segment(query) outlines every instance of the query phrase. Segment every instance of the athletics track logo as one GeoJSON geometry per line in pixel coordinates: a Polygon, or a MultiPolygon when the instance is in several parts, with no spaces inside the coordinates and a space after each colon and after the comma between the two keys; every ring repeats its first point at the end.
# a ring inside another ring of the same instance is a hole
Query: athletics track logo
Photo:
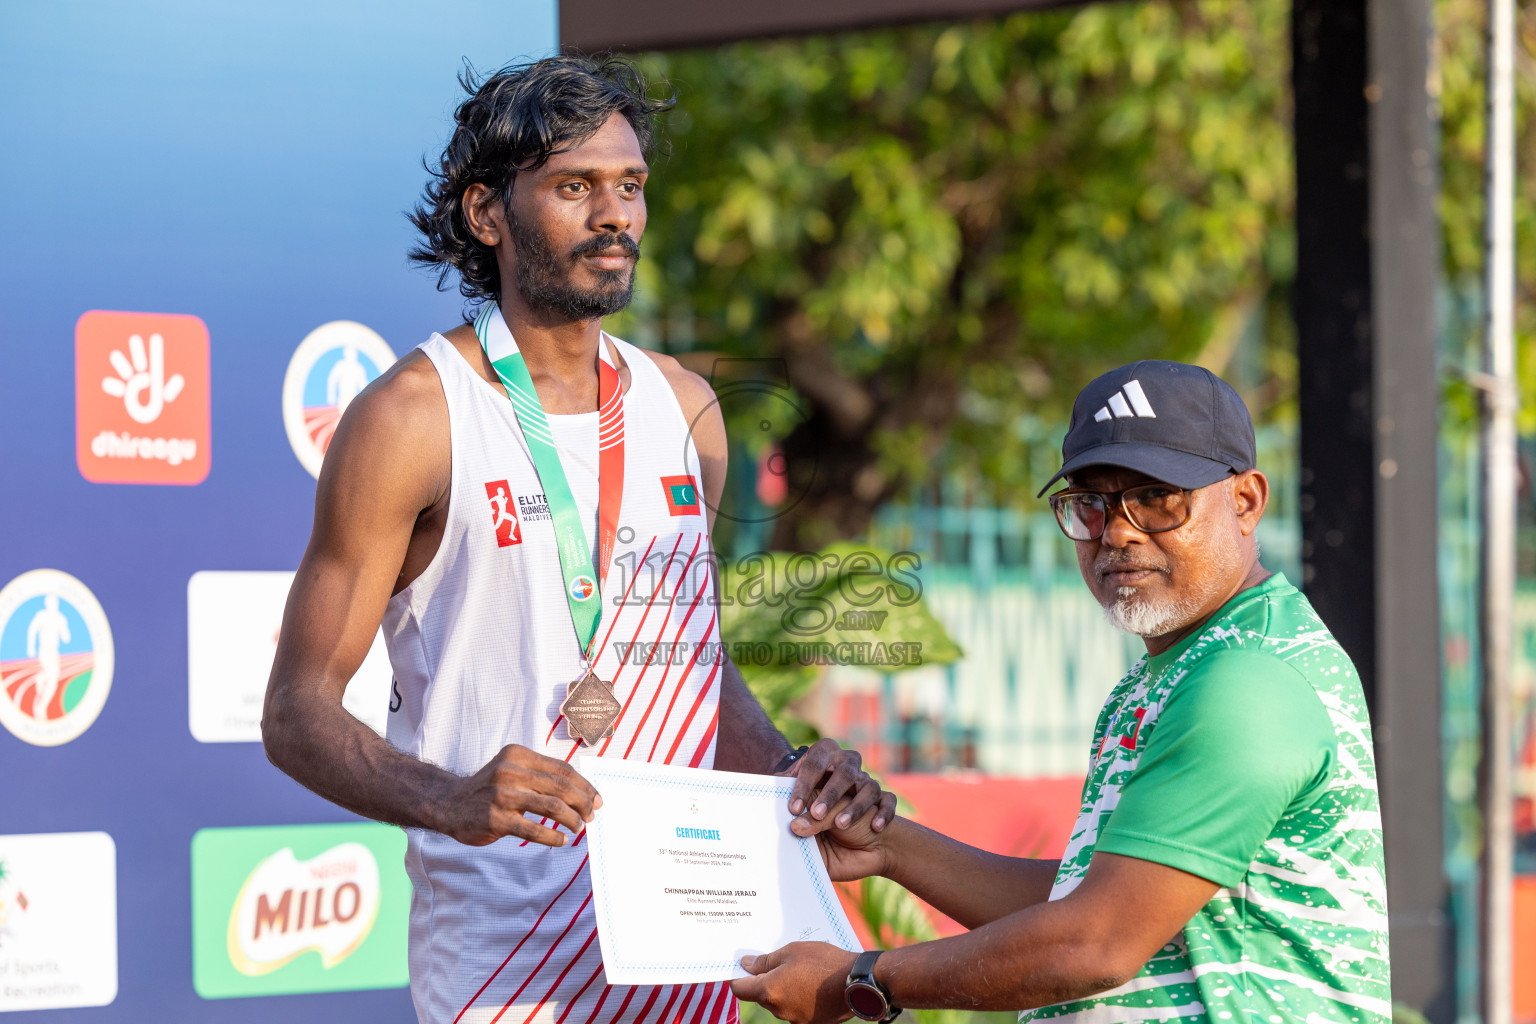
{"type": "Polygon", "coordinates": [[[85,479],[98,483],[163,484],[191,485],[202,482],[209,472],[210,406],[209,333],[201,319],[188,315],[88,311],[76,324],[77,465],[85,479]]]}
{"type": "Polygon", "coordinates": [[[55,746],[69,742],[84,733],[99,716],[110,690],[114,666],[114,648],[106,617],[94,595],[76,578],[60,571],[40,568],[20,575],[0,590],[0,723],[21,740],[39,746],[55,746]]]}
{"type": "Polygon", "coordinates": [[[352,400],[396,360],[395,354],[377,333],[358,322],[339,320],[320,325],[303,339],[291,358],[284,380],[282,399],[283,416],[288,439],[301,464],[316,478],[339,420],[352,400]]]}
{"type": "Polygon", "coordinates": [[[578,575],[571,582],[569,589],[570,596],[576,601],[584,602],[590,599],[597,591],[597,586],[592,577],[585,575],[578,575]]]}

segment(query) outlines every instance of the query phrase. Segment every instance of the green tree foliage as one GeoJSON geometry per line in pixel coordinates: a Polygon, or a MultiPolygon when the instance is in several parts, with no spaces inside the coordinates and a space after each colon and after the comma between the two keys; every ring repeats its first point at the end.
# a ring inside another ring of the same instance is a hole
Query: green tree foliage
{"type": "MultiPolygon", "coordinates": [[[[1484,230],[1484,156],[1486,125],[1485,58],[1487,5],[1479,0],[1439,0],[1437,7],[1438,92],[1441,100],[1442,134],[1440,207],[1445,276],[1453,300],[1449,318],[1448,355],[1465,369],[1477,368],[1476,353],[1480,341],[1484,230]]],[[[1517,91],[1517,139],[1516,144],[1517,358],[1521,396],[1520,428],[1524,435],[1536,434],[1536,115],[1536,1],[1519,4],[1516,55],[1517,91]]],[[[1473,389],[1453,380],[1447,410],[1453,428],[1471,429],[1478,407],[1473,389]]]]}
{"type": "Polygon", "coordinates": [[[673,81],[682,102],[670,128],[675,151],[653,174],[639,304],[625,331],[670,351],[780,357],[808,415],[778,441],[789,458],[790,489],[806,497],[775,524],[773,547],[799,551],[862,532],[879,503],[942,475],[972,479],[998,500],[1021,500],[1050,472],[1050,436],[1064,423],[1072,396],[1090,376],[1135,357],[1164,356],[1223,366],[1254,321],[1268,345],[1247,382],[1267,409],[1283,396],[1293,375],[1283,289],[1293,264],[1291,143],[1288,125],[1288,8],[1283,2],[1176,1],[1126,4],[651,56],[647,70],[673,81]]]}

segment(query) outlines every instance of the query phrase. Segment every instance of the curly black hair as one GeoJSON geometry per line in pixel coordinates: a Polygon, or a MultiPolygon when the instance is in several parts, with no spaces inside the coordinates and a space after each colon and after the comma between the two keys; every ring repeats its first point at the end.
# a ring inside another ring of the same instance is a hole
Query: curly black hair
{"type": "Polygon", "coordinates": [[[467,63],[458,80],[469,95],[455,110],[456,127],[435,169],[426,165],[432,179],[408,217],[424,237],[407,255],[413,263],[438,270],[438,288],[445,291],[451,271],[459,272],[459,292],[473,303],[499,300],[500,280],[494,251],[471,235],[463,213],[462,198],[470,184],[485,184],[507,208],[518,171],[535,169],[555,154],[589,139],[617,111],[629,121],[648,160],[660,143],[655,117],[676,104],[669,85],[665,97],[651,98],[642,72],[624,59],[567,54],[504,67],[481,80],[467,63]]]}

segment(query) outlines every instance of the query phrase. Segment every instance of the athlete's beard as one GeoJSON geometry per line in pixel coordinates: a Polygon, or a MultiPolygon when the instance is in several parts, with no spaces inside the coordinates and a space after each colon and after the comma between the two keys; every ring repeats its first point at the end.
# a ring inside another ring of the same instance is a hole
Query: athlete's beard
{"type": "Polygon", "coordinates": [[[575,247],[562,259],[544,235],[512,218],[509,225],[517,261],[518,290],[531,308],[575,321],[595,319],[622,311],[631,301],[634,285],[634,263],[624,270],[595,270],[600,284],[591,288],[582,288],[572,284],[571,275],[580,257],[620,246],[636,262],[640,256],[639,245],[627,235],[620,233],[595,236],[575,247]]]}
{"type": "Polygon", "coordinates": [[[1208,605],[1242,568],[1243,556],[1237,536],[1224,532],[1207,549],[1206,572],[1181,595],[1162,599],[1153,598],[1134,587],[1120,587],[1113,601],[1102,607],[1108,622],[1117,628],[1144,638],[1162,636],[1187,626],[1196,621],[1208,605]]]}

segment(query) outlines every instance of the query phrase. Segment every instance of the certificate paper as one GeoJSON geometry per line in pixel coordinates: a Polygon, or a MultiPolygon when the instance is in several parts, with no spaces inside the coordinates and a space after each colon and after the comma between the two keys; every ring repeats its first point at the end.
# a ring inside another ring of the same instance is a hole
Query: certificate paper
{"type": "Polygon", "coordinates": [[[704,982],[747,976],[739,963],[741,956],[768,952],[794,941],[823,941],[854,952],[861,949],[834,892],[815,840],[796,837],[789,829],[788,801],[793,778],[699,770],[625,760],[588,757],[576,766],[603,796],[603,805],[587,828],[597,924],[608,984],[624,985],[704,982]]]}

